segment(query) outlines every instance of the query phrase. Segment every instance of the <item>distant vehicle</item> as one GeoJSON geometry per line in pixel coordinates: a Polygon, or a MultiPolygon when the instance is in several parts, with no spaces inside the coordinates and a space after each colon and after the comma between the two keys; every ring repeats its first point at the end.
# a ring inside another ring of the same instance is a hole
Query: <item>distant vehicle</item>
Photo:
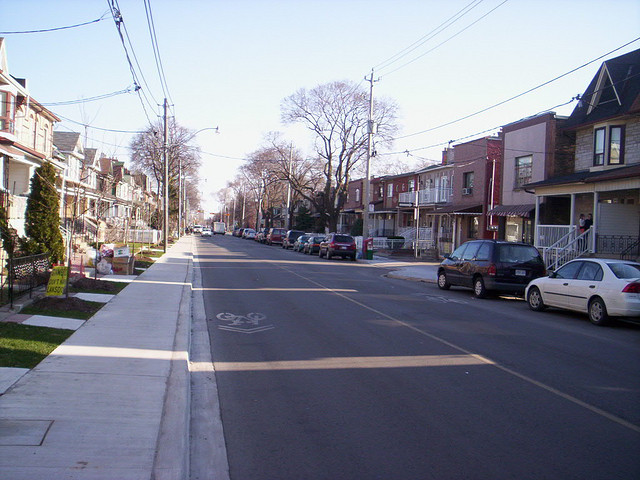
{"type": "Polygon", "coordinates": [[[286,232],[286,233],[283,237],[282,248],[287,249],[292,248],[297,238],[304,234],[304,232],[303,231],[295,230],[290,230],[286,232]]]}
{"type": "Polygon", "coordinates": [[[213,227],[213,233],[216,234],[220,234],[224,235],[226,230],[226,227],[224,222],[214,222],[213,227]]]}
{"type": "Polygon", "coordinates": [[[452,285],[472,288],[477,298],[484,298],[491,292],[508,293],[522,295],[528,283],[532,280],[546,274],[544,262],[538,250],[529,244],[496,240],[473,240],[463,244],[443,260],[438,268],[437,279],[438,287],[447,291],[452,285]]]}
{"type": "Polygon", "coordinates": [[[212,235],[212,231],[210,227],[203,227],[202,230],[201,235],[204,237],[211,237],[212,235]]]}
{"type": "Polygon", "coordinates": [[[266,228],[260,228],[257,232],[256,234],[255,241],[262,243],[266,243],[267,235],[270,229],[266,228]]]}
{"type": "Polygon", "coordinates": [[[330,233],[326,237],[319,245],[319,257],[321,258],[326,255],[327,261],[336,256],[339,256],[343,258],[349,258],[353,261],[356,261],[357,249],[355,241],[351,235],[344,234],[330,233]]]}
{"type": "Polygon", "coordinates": [[[280,246],[283,242],[283,237],[287,231],[282,228],[271,228],[267,235],[267,239],[266,243],[269,245],[280,244],[280,246]]]}
{"type": "Polygon", "coordinates": [[[325,236],[321,235],[312,235],[308,239],[303,246],[303,253],[312,255],[319,252],[321,242],[324,240],[325,236]]]}
{"type": "Polygon", "coordinates": [[[312,234],[303,234],[298,237],[293,244],[292,249],[293,251],[302,252],[303,252],[304,246],[304,245],[311,235],[312,234]]]}
{"type": "Polygon", "coordinates": [[[193,225],[192,229],[194,234],[201,234],[202,232],[202,225],[193,225]]]}
{"type": "Polygon", "coordinates": [[[250,228],[245,228],[242,235],[242,238],[247,239],[251,239],[251,240],[255,239],[256,232],[254,229],[250,228]]]}
{"type": "Polygon", "coordinates": [[[587,258],[570,261],[548,276],[535,279],[528,284],[526,291],[526,298],[530,308],[535,311],[543,311],[547,306],[587,313],[591,322],[596,325],[605,325],[610,317],[621,316],[636,317],[640,316],[640,263],[610,259],[587,258]]]}

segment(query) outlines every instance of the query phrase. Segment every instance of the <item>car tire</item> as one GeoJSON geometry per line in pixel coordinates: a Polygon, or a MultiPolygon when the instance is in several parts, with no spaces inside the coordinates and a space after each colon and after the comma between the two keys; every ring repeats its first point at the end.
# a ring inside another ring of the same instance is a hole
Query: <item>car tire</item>
{"type": "Polygon", "coordinates": [[[546,306],[543,301],[540,290],[536,287],[531,287],[528,293],[527,300],[529,307],[531,310],[540,312],[546,309],[546,306]]]}
{"type": "Polygon", "coordinates": [[[351,256],[351,261],[356,261],[356,256],[355,254],[351,256]]]}
{"type": "Polygon", "coordinates": [[[476,298],[486,298],[487,294],[487,291],[483,280],[481,276],[478,276],[474,279],[473,284],[473,288],[474,294],[476,298]]]}
{"type": "Polygon", "coordinates": [[[318,257],[320,258],[324,257],[323,256],[321,248],[318,252],[318,257]]]}
{"type": "Polygon", "coordinates": [[[326,258],[327,260],[331,260],[332,256],[330,251],[328,249],[326,253],[326,258]]]}
{"type": "Polygon", "coordinates": [[[438,287],[443,290],[449,290],[451,286],[451,285],[447,279],[446,274],[444,271],[442,271],[438,273],[437,282],[438,287]]]}
{"type": "Polygon", "coordinates": [[[589,302],[588,311],[589,320],[595,325],[601,326],[606,325],[609,321],[609,317],[607,311],[606,306],[603,300],[599,297],[595,297],[589,302]]]}

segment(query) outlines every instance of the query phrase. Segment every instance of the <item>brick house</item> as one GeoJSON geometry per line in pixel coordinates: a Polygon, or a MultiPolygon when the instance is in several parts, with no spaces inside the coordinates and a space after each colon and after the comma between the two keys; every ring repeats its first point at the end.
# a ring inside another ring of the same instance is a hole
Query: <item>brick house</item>
{"type": "MultiPolygon", "coordinates": [[[[446,215],[449,219],[441,219],[442,225],[449,221],[451,225],[451,244],[444,247],[453,249],[468,240],[483,238],[497,238],[498,221],[486,214],[500,203],[500,190],[502,162],[502,139],[497,137],[485,137],[476,140],[456,145],[445,150],[446,163],[452,166],[452,172],[450,178],[452,190],[450,204],[435,209],[434,213],[441,216],[446,215]]],[[[441,250],[440,254],[451,253],[441,250]]]]}

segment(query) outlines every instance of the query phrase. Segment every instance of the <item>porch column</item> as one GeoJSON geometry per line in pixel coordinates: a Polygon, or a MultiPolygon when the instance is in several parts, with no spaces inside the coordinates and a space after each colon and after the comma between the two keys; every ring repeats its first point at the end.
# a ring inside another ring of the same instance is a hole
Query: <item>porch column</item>
{"type": "Polygon", "coordinates": [[[570,220],[569,225],[574,227],[575,223],[575,194],[571,194],[570,197],[570,220]]]}
{"type": "Polygon", "coordinates": [[[592,212],[593,219],[593,223],[591,227],[591,253],[596,253],[597,245],[596,236],[597,238],[597,224],[598,220],[597,216],[599,197],[599,192],[595,191],[593,199],[593,214],[592,212]]]}
{"type": "Polygon", "coordinates": [[[534,246],[539,247],[539,232],[540,214],[539,216],[540,210],[540,196],[536,195],[535,200],[535,215],[534,238],[534,246]]]}
{"type": "Polygon", "coordinates": [[[456,215],[452,215],[452,229],[453,233],[452,238],[452,251],[456,249],[457,247],[457,217],[456,215]]]}

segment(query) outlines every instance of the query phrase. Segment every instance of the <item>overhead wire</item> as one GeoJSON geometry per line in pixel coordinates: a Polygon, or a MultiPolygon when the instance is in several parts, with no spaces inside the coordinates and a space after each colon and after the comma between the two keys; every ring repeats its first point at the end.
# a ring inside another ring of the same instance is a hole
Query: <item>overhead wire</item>
{"type": "Polygon", "coordinates": [[[155,61],[162,88],[165,98],[168,97],[172,104],[173,100],[170,94],[159,49],[153,16],[150,3],[150,0],[144,0],[145,10],[147,18],[147,24],[148,24],[155,61]]]}
{"type": "Polygon", "coordinates": [[[575,72],[631,44],[640,40],[640,36],[628,42],[583,64],[568,71],[549,80],[535,86],[525,91],[485,108],[459,118],[421,131],[393,138],[393,140],[397,140],[422,134],[436,130],[459,122],[480,114],[514,100],[543,87],[575,72]]]}
{"type": "Polygon", "coordinates": [[[473,0],[473,1],[460,10],[435,28],[407,47],[390,57],[386,60],[374,66],[373,69],[383,70],[415,50],[434,37],[459,20],[485,0],[473,0]]]}
{"type": "Polygon", "coordinates": [[[388,76],[409,65],[440,47],[456,37],[482,20],[492,13],[510,0],[503,0],[502,2],[492,9],[464,28],[432,48],[394,69],[389,72],[385,73],[385,76],[388,76]]]}
{"type": "Polygon", "coordinates": [[[54,102],[42,102],[41,105],[46,106],[58,106],[71,105],[91,102],[105,99],[113,97],[119,95],[132,92],[134,90],[133,87],[128,87],[125,89],[105,94],[99,95],[93,97],[83,98],[75,100],[64,101],[54,102]]]}
{"type": "Polygon", "coordinates": [[[100,17],[94,20],[89,21],[77,24],[67,26],[50,28],[46,29],[29,30],[21,31],[4,31],[0,32],[0,35],[23,34],[39,33],[43,33],[62,30],[74,28],[88,25],[99,22],[105,19],[109,12],[107,11],[100,17]]]}

